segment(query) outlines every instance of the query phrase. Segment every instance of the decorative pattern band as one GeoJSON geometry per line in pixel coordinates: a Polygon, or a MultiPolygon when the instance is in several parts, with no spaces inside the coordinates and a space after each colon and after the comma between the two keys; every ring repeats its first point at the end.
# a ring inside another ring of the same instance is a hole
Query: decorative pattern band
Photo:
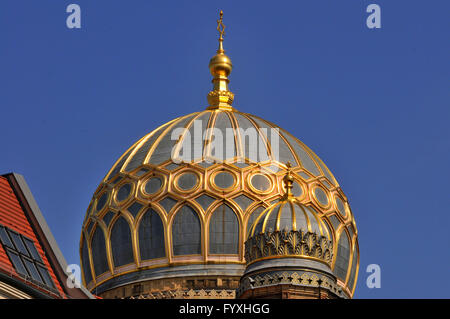
{"type": "Polygon", "coordinates": [[[325,237],[312,232],[304,232],[300,230],[294,231],[295,230],[288,231],[284,230],[282,231],[266,232],[255,235],[247,240],[245,243],[245,258],[247,263],[272,256],[286,256],[293,257],[297,256],[312,257],[319,259],[331,266],[333,251],[333,244],[325,237]]]}

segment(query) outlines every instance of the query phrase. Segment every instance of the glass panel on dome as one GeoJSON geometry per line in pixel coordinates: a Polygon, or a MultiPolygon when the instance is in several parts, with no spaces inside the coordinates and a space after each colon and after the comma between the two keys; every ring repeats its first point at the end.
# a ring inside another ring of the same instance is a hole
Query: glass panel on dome
{"type": "MultiPolygon", "coordinates": [[[[255,222],[258,216],[264,211],[264,207],[263,207],[260,206],[255,209],[254,209],[249,218],[247,222],[247,238],[250,232],[254,222],[255,222]]],[[[255,234],[257,234],[260,232],[256,232],[255,230],[255,234]]]]}
{"type": "Polygon", "coordinates": [[[302,177],[306,180],[310,179],[311,177],[307,174],[303,172],[298,172],[297,174],[302,177]]]}
{"type": "Polygon", "coordinates": [[[138,202],[133,203],[130,207],[129,206],[127,210],[132,214],[134,218],[136,217],[140,210],[143,206],[143,205],[138,202]]]}
{"type": "Polygon", "coordinates": [[[114,212],[110,211],[109,211],[104,215],[103,220],[107,227],[108,227],[110,222],[114,216],[115,214],[114,212]]]}
{"type": "Polygon", "coordinates": [[[181,166],[175,163],[171,163],[167,165],[164,168],[171,171],[176,169],[181,166]]]}
{"type": "Polygon", "coordinates": [[[163,131],[168,125],[168,123],[162,127],[155,131],[152,136],[150,136],[144,144],[136,151],[131,159],[128,163],[125,169],[126,173],[140,166],[144,161],[151,147],[163,131]]]}
{"type": "MultiPolygon", "coordinates": [[[[198,161],[203,158],[204,154],[204,142],[206,137],[204,135],[208,127],[208,123],[210,119],[212,112],[206,111],[196,118],[191,124],[189,128],[189,133],[185,138],[182,143],[182,148],[180,151],[179,157],[184,158],[184,162],[198,161]]],[[[205,167],[204,165],[213,165],[209,163],[204,162],[202,163],[198,163],[198,165],[205,167]]]]}
{"type": "Polygon", "coordinates": [[[165,257],[164,227],[161,219],[157,212],[152,209],[148,209],[144,214],[140,222],[139,227],[139,245],[141,260],[145,260],[157,258],[165,257]]]}
{"type": "Polygon", "coordinates": [[[335,181],[331,174],[327,168],[318,157],[319,156],[315,155],[316,162],[318,163],[321,168],[323,172],[323,173],[328,179],[330,181],[334,184],[334,180],[335,181]]]}
{"type": "Polygon", "coordinates": [[[292,152],[287,144],[284,139],[280,136],[280,132],[278,127],[273,127],[270,125],[255,117],[251,117],[257,124],[259,126],[263,133],[268,139],[272,154],[272,159],[279,162],[284,163],[290,162],[293,166],[297,166],[297,162],[292,152]]]}
{"type": "Polygon", "coordinates": [[[233,201],[237,203],[241,208],[244,213],[248,207],[249,206],[254,202],[252,199],[243,194],[242,194],[238,196],[234,198],[233,197],[233,201]]]}
{"type": "Polygon", "coordinates": [[[158,203],[165,209],[166,213],[169,213],[170,211],[177,202],[177,201],[173,199],[171,197],[167,197],[165,198],[158,203]]]}
{"type": "Polygon", "coordinates": [[[314,194],[319,203],[325,206],[329,205],[328,204],[328,198],[324,190],[318,187],[316,187],[314,191],[314,194]]]}
{"type": "Polygon", "coordinates": [[[331,224],[332,224],[335,231],[338,229],[341,223],[337,217],[335,216],[337,215],[331,215],[329,218],[330,222],[331,220],[331,224]]]}
{"type": "MultiPolygon", "coordinates": [[[[259,162],[266,161],[270,159],[267,148],[264,138],[260,135],[260,131],[256,128],[254,124],[244,116],[238,113],[233,113],[238,123],[239,130],[239,134],[243,151],[243,156],[253,162],[259,162]]],[[[237,162],[235,165],[240,167],[237,162]]]]}
{"type": "Polygon", "coordinates": [[[145,168],[143,168],[141,169],[135,173],[135,175],[140,176],[141,176],[147,173],[149,170],[145,168]]]}
{"type": "Polygon", "coordinates": [[[102,194],[100,198],[99,198],[97,203],[96,210],[99,211],[104,207],[107,201],[108,197],[108,193],[106,192],[102,194]]]}
{"type": "Polygon", "coordinates": [[[346,215],[345,206],[343,202],[339,197],[335,197],[336,203],[338,210],[341,215],[341,216],[345,217],[346,215]]]}
{"type": "Polygon", "coordinates": [[[259,174],[255,174],[251,179],[251,183],[253,187],[260,191],[265,191],[269,190],[270,186],[271,186],[271,182],[269,178],[267,176],[259,174]]]}
{"type": "Polygon", "coordinates": [[[82,255],[82,263],[84,275],[84,277],[86,284],[87,284],[92,281],[92,277],[90,265],[89,256],[86,239],[83,238],[83,243],[81,255],[82,255]]]}
{"type": "Polygon", "coordinates": [[[157,165],[167,160],[171,159],[172,155],[172,151],[179,136],[183,131],[183,129],[192,118],[195,114],[182,119],[179,119],[168,131],[163,134],[165,134],[159,142],[153,152],[148,162],[151,164],[157,165]],[[171,135],[174,134],[174,136],[171,135]]]}
{"type": "Polygon", "coordinates": [[[187,173],[183,173],[178,179],[178,187],[182,190],[189,190],[193,188],[197,185],[198,179],[197,175],[193,173],[189,172],[185,172],[187,173]]]}
{"type": "Polygon", "coordinates": [[[280,220],[279,229],[281,231],[291,231],[292,229],[293,224],[292,215],[292,210],[290,205],[288,201],[287,203],[285,203],[281,209],[279,222],[280,220]]]}
{"type": "Polygon", "coordinates": [[[206,212],[208,208],[216,199],[208,195],[204,194],[195,199],[196,203],[197,202],[201,205],[205,212],[206,212]]]}
{"type": "Polygon", "coordinates": [[[132,184],[126,184],[122,186],[121,186],[118,191],[116,197],[119,202],[126,200],[130,194],[132,186],[130,185],[132,184]]]}
{"type": "Polygon", "coordinates": [[[219,173],[215,176],[214,181],[215,185],[219,187],[219,188],[226,189],[232,186],[234,183],[235,182],[234,177],[231,173],[224,171],[219,173]]]}
{"type": "Polygon", "coordinates": [[[355,246],[352,261],[351,270],[349,279],[348,284],[349,289],[352,290],[356,279],[357,260],[358,254],[357,250],[356,249],[356,244],[355,246]]]}
{"type": "Polygon", "coordinates": [[[183,206],[177,213],[174,219],[172,227],[172,231],[173,253],[175,256],[184,255],[201,254],[201,234],[200,221],[198,216],[196,212],[189,206],[183,206]]]}
{"type": "Polygon", "coordinates": [[[266,223],[265,228],[263,231],[266,232],[273,232],[277,230],[276,227],[277,219],[279,210],[280,210],[281,205],[278,205],[271,211],[266,223]]]}
{"type": "Polygon", "coordinates": [[[348,269],[349,264],[350,252],[350,244],[344,228],[344,232],[342,232],[339,240],[335,266],[334,271],[335,275],[340,279],[343,281],[345,281],[348,269]]]}
{"type": "Polygon", "coordinates": [[[130,228],[128,223],[124,217],[119,217],[112,227],[110,239],[114,266],[117,267],[131,263],[134,261],[133,255],[133,251],[131,235],[130,228]]]}
{"type": "Polygon", "coordinates": [[[158,177],[153,177],[149,179],[145,185],[145,192],[148,194],[154,194],[160,190],[162,185],[162,180],[158,177]]]}
{"type": "Polygon", "coordinates": [[[282,133],[283,135],[294,150],[297,155],[300,159],[302,165],[307,171],[316,176],[320,175],[320,172],[317,166],[312,159],[312,158],[308,153],[304,147],[299,143],[289,134],[285,131],[283,129],[282,133]]]}
{"type": "Polygon", "coordinates": [[[294,182],[293,185],[292,190],[292,194],[296,197],[300,197],[303,193],[303,191],[301,187],[298,183],[299,182],[294,182]]]}
{"type": "Polygon", "coordinates": [[[217,114],[214,126],[215,130],[212,132],[214,137],[212,138],[210,154],[207,155],[218,159],[221,161],[231,160],[237,155],[236,151],[235,138],[235,131],[228,116],[225,112],[217,112],[217,114]]]}
{"type": "Polygon", "coordinates": [[[312,209],[312,208],[305,206],[304,208],[306,212],[310,223],[311,229],[311,231],[319,235],[321,234],[319,223],[319,221],[317,217],[317,213],[315,213],[312,209]]]}
{"type": "Polygon", "coordinates": [[[134,147],[132,147],[122,158],[117,164],[111,172],[111,173],[108,178],[108,180],[111,180],[121,169],[123,165],[128,158],[130,154],[131,154],[134,149],[134,147]]]}
{"type": "Polygon", "coordinates": [[[307,221],[305,216],[306,212],[298,205],[294,205],[295,210],[296,226],[296,230],[298,231],[307,232],[308,230],[308,226],[307,221]]]}
{"type": "Polygon", "coordinates": [[[237,217],[231,208],[227,204],[223,204],[216,209],[211,217],[209,228],[209,254],[238,254],[239,250],[239,225],[237,217]]]}
{"type": "Polygon", "coordinates": [[[106,253],[106,248],[104,234],[101,228],[97,226],[94,233],[91,245],[92,256],[93,260],[95,275],[98,276],[104,273],[109,270],[106,253]]]}

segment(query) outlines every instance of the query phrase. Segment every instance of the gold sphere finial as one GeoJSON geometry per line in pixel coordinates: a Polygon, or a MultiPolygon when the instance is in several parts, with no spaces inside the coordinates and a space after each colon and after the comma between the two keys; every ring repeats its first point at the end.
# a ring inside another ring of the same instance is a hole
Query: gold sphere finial
{"type": "Polygon", "coordinates": [[[229,81],[228,77],[232,70],[232,66],[231,59],[226,55],[223,46],[223,38],[225,34],[225,26],[223,23],[223,11],[220,10],[219,18],[217,21],[217,30],[219,33],[219,46],[215,56],[211,58],[209,65],[210,72],[213,77],[212,81],[214,85],[213,91],[209,92],[207,97],[209,105],[208,109],[214,109],[219,108],[232,109],[231,105],[235,95],[229,91],[228,86],[229,81]]]}

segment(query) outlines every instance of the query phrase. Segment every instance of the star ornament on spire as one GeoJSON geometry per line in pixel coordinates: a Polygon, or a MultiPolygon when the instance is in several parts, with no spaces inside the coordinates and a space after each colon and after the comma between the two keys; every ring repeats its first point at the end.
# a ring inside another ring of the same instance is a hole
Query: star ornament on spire
{"type": "Polygon", "coordinates": [[[221,9],[220,14],[220,18],[221,19],[217,20],[217,31],[218,31],[220,35],[220,39],[222,40],[224,35],[225,35],[225,25],[223,23],[223,12],[221,9]]]}

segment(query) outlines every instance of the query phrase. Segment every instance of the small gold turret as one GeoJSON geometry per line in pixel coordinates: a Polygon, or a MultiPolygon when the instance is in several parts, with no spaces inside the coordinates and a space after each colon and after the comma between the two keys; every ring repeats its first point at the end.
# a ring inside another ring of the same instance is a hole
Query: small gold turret
{"type": "Polygon", "coordinates": [[[214,57],[212,57],[209,63],[209,68],[213,78],[212,82],[214,85],[213,89],[207,96],[209,107],[206,109],[215,109],[219,108],[232,110],[233,109],[231,105],[234,98],[234,94],[228,90],[229,76],[232,70],[232,63],[230,58],[225,54],[225,50],[223,48],[223,37],[225,34],[225,26],[223,23],[223,12],[221,9],[220,14],[220,18],[217,22],[217,29],[220,35],[219,40],[219,47],[214,57]]]}

